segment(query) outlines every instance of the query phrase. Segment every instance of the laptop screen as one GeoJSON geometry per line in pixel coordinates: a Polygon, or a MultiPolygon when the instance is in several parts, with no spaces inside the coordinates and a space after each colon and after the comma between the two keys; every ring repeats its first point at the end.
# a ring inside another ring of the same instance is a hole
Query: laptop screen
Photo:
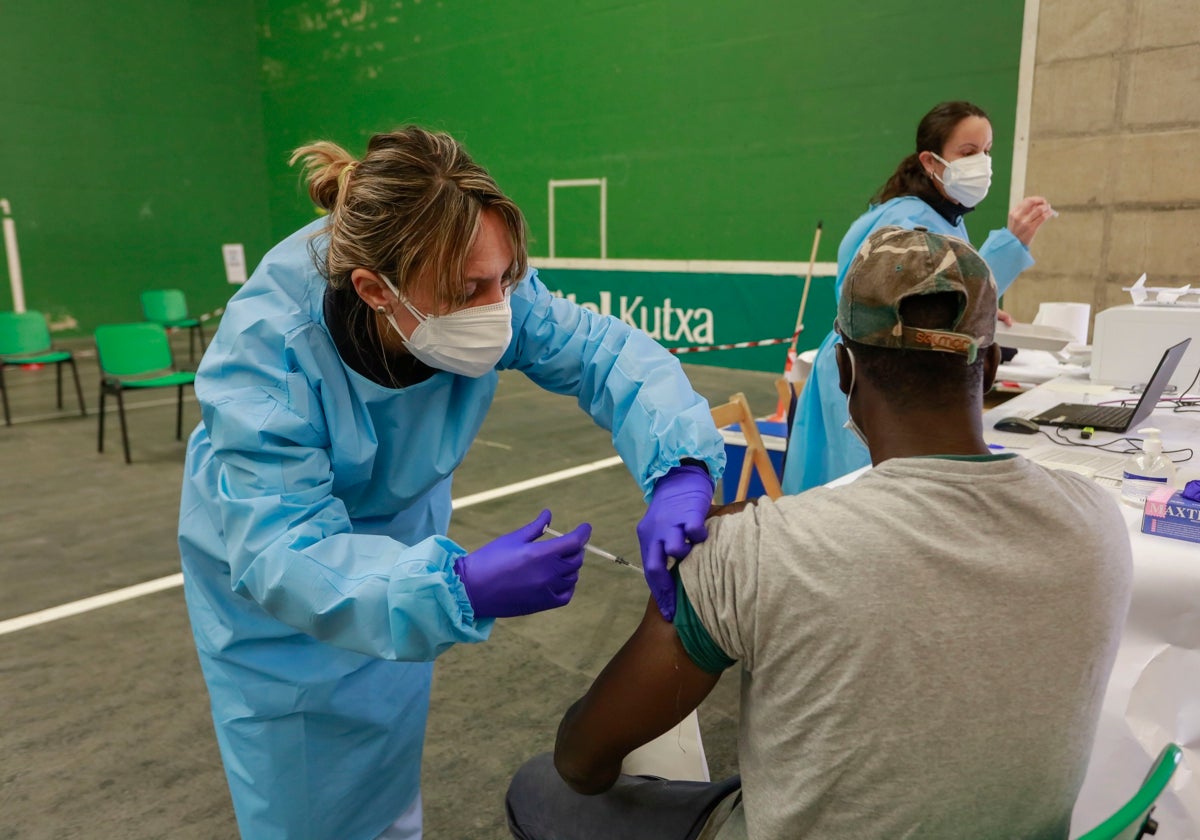
{"type": "Polygon", "coordinates": [[[1187,350],[1192,339],[1188,338],[1168,349],[1160,360],[1135,409],[1128,428],[1135,430],[1137,425],[1152,413],[1183,356],[1187,350]]]}

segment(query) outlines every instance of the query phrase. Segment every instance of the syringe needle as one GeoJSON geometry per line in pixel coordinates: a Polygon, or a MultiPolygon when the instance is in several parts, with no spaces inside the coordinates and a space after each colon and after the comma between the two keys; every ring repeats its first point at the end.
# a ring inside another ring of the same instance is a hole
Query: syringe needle
{"type": "MultiPolygon", "coordinates": [[[[589,543],[585,543],[584,550],[603,558],[624,566],[632,568],[636,568],[624,558],[598,548],[589,543]]],[[[561,537],[565,535],[547,526],[544,529],[544,533],[556,537],[561,537]]]]}

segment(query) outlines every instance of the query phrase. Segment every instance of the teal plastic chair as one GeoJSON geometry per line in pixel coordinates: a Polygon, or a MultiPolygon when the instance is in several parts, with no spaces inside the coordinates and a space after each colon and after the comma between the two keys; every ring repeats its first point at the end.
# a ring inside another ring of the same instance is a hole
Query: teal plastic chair
{"type": "Polygon", "coordinates": [[[206,345],[202,322],[198,319],[190,316],[184,292],[177,289],[144,291],[141,295],[141,304],[144,318],[168,329],[189,329],[189,361],[195,361],[194,344],[198,335],[202,354],[206,345]]]}
{"type": "Polygon", "coordinates": [[[104,452],[105,396],[112,394],[117,401],[126,464],[131,462],[123,397],[123,391],[170,387],[177,387],[177,409],[176,440],[182,440],[183,389],[185,385],[194,385],[195,372],[175,370],[168,337],[164,327],[157,323],[137,323],[98,326],[94,335],[101,375],[98,451],[104,452]]]}
{"type": "Polygon", "coordinates": [[[1181,761],[1181,748],[1173,742],[1164,747],[1136,794],[1118,812],[1076,840],[1138,840],[1145,835],[1152,835],[1156,833],[1158,825],[1152,816],[1156,801],[1166,788],[1181,761]]]}
{"type": "Polygon", "coordinates": [[[52,341],[46,321],[42,313],[34,311],[20,312],[0,312],[0,392],[6,425],[12,425],[4,371],[8,366],[41,365],[55,364],[57,377],[57,407],[63,409],[62,380],[62,364],[69,364],[74,379],[81,416],[87,416],[79,378],[73,355],[70,351],[52,349],[52,341]]]}

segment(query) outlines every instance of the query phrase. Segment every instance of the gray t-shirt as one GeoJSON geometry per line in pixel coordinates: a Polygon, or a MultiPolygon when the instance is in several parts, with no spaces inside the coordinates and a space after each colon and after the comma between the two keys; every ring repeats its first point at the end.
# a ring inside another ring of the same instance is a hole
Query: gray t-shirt
{"type": "Polygon", "coordinates": [[[1110,493],[1077,475],[1044,469],[1022,458],[970,460],[909,458],[888,460],[851,484],[758,503],[739,514],[709,520],[710,535],[680,566],[680,579],[698,619],[717,646],[742,666],[739,762],[743,779],[743,805],[719,836],[835,840],[1064,838],[1087,765],[1104,690],[1113,663],[1130,595],[1131,561],[1127,529],[1110,493]]]}

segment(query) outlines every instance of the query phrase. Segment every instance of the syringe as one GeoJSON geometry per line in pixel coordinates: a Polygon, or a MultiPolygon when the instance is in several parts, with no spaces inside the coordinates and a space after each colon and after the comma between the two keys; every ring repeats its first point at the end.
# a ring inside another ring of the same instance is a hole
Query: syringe
{"type": "MultiPolygon", "coordinates": [[[[592,553],[598,556],[624,566],[632,568],[637,568],[623,558],[598,548],[589,543],[585,543],[584,550],[592,553]]],[[[547,526],[544,529],[544,533],[556,537],[561,537],[565,535],[547,526]]]]}

